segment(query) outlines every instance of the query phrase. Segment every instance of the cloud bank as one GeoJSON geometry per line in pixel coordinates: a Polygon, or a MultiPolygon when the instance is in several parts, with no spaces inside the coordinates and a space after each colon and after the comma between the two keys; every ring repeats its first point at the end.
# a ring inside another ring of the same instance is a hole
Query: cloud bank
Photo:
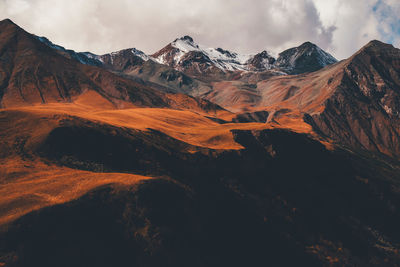
{"type": "Polygon", "coordinates": [[[131,0],[0,0],[0,19],[9,18],[28,31],[37,35],[45,36],[55,43],[79,51],[89,51],[100,54],[131,47],[135,47],[147,53],[153,53],[178,37],[189,34],[199,43],[213,47],[219,47],[243,53],[255,53],[266,50],[276,53],[290,47],[296,46],[306,41],[314,42],[340,59],[346,58],[372,39],[379,39],[393,44],[398,47],[400,43],[400,21],[397,17],[400,11],[400,2],[396,0],[252,0],[245,1],[233,0],[149,0],[143,1],[131,0]]]}

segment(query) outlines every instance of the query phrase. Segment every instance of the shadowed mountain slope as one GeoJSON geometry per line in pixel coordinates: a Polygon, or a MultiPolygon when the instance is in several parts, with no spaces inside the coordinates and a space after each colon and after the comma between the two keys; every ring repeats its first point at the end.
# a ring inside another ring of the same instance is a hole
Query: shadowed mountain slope
{"type": "MultiPolygon", "coordinates": [[[[331,151],[306,135],[283,130],[233,131],[233,137],[243,148],[239,150],[216,150],[195,147],[154,131],[145,132],[77,118],[66,117],[56,124],[40,139],[30,137],[9,151],[24,157],[22,170],[29,173],[40,165],[32,160],[42,161],[55,172],[55,168],[88,172],[99,177],[109,172],[109,184],[94,183],[95,179],[89,179],[85,187],[74,197],[67,194],[75,185],[64,182],[64,188],[53,187],[44,172],[36,179],[35,190],[4,206],[4,212],[13,207],[31,208],[41,204],[41,198],[55,196],[65,198],[43,205],[49,208],[39,208],[0,228],[0,261],[9,266],[88,266],[123,266],[127,264],[143,266],[237,266],[262,264],[280,266],[327,266],[334,264],[345,266],[394,266],[399,259],[398,253],[400,238],[397,229],[399,222],[399,166],[384,158],[371,159],[369,155],[357,155],[340,149],[331,151]],[[128,175],[134,173],[137,179],[129,182],[128,175]],[[125,177],[115,178],[115,173],[125,173],[125,177]]],[[[12,193],[27,182],[18,175],[7,173],[5,187],[12,193]]],[[[43,126],[52,121],[39,120],[43,126]]],[[[63,176],[54,176],[59,182],[63,176]]],[[[83,178],[85,173],[75,173],[83,178]]]]}

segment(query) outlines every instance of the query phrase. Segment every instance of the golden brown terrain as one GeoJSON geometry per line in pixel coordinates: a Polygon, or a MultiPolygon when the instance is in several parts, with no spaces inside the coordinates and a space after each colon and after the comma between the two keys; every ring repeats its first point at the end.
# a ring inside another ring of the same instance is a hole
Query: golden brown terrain
{"type": "MultiPolygon", "coordinates": [[[[312,130],[310,126],[302,121],[292,120],[268,123],[228,123],[220,124],[210,119],[205,112],[200,113],[192,110],[178,110],[163,108],[138,108],[117,109],[110,103],[93,92],[88,92],[73,103],[56,103],[40,104],[14,108],[8,108],[0,110],[2,140],[1,149],[5,162],[0,168],[0,173],[2,177],[2,185],[0,189],[4,198],[0,200],[2,211],[0,218],[0,224],[7,223],[33,210],[70,201],[98,187],[109,184],[134,184],[140,181],[151,177],[121,173],[96,173],[58,166],[50,164],[33,153],[53,130],[61,125],[62,121],[72,118],[79,118],[102,125],[107,125],[146,132],[150,129],[159,131],[173,138],[191,145],[185,152],[194,153],[200,151],[204,148],[216,150],[236,150],[244,148],[233,139],[232,130],[257,130],[281,128],[311,134],[312,130]]],[[[218,117],[229,120],[235,117],[233,113],[221,111],[218,117]]]]}

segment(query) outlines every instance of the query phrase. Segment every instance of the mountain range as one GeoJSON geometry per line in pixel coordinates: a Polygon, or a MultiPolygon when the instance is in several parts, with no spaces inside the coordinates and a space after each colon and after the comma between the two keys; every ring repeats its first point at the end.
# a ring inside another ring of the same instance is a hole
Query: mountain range
{"type": "Polygon", "coordinates": [[[220,48],[209,48],[196,43],[190,35],[176,39],[150,56],[133,47],[104,55],[70,50],[28,32],[7,19],[0,22],[0,159],[3,164],[0,168],[0,266],[398,266],[400,261],[400,110],[400,49],[373,39],[348,59],[339,61],[316,45],[308,42],[282,52],[276,58],[266,51],[250,55],[243,55],[220,48]]]}

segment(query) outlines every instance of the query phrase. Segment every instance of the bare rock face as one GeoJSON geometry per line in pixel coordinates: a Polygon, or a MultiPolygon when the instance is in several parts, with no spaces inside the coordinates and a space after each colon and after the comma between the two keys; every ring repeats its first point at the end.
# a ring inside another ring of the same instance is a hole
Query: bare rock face
{"type": "Polygon", "coordinates": [[[338,141],[352,146],[369,150],[382,152],[394,156],[400,156],[400,50],[378,41],[372,41],[364,47],[347,61],[340,84],[334,94],[326,101],[324,111],[320,114],[312,116],[312,123],[318,131],[338,141]]]}
{"type": "Polygon", "coordinates": [[[248,66],[248,69],[254,71],[262,71],[269,70],[273,68],[274,68],[274,64],[276,60],[273,56],[270,55],[267,51],[263,51],[263,52],[257,54],[253,57],[247,62],[248,66]]]}

